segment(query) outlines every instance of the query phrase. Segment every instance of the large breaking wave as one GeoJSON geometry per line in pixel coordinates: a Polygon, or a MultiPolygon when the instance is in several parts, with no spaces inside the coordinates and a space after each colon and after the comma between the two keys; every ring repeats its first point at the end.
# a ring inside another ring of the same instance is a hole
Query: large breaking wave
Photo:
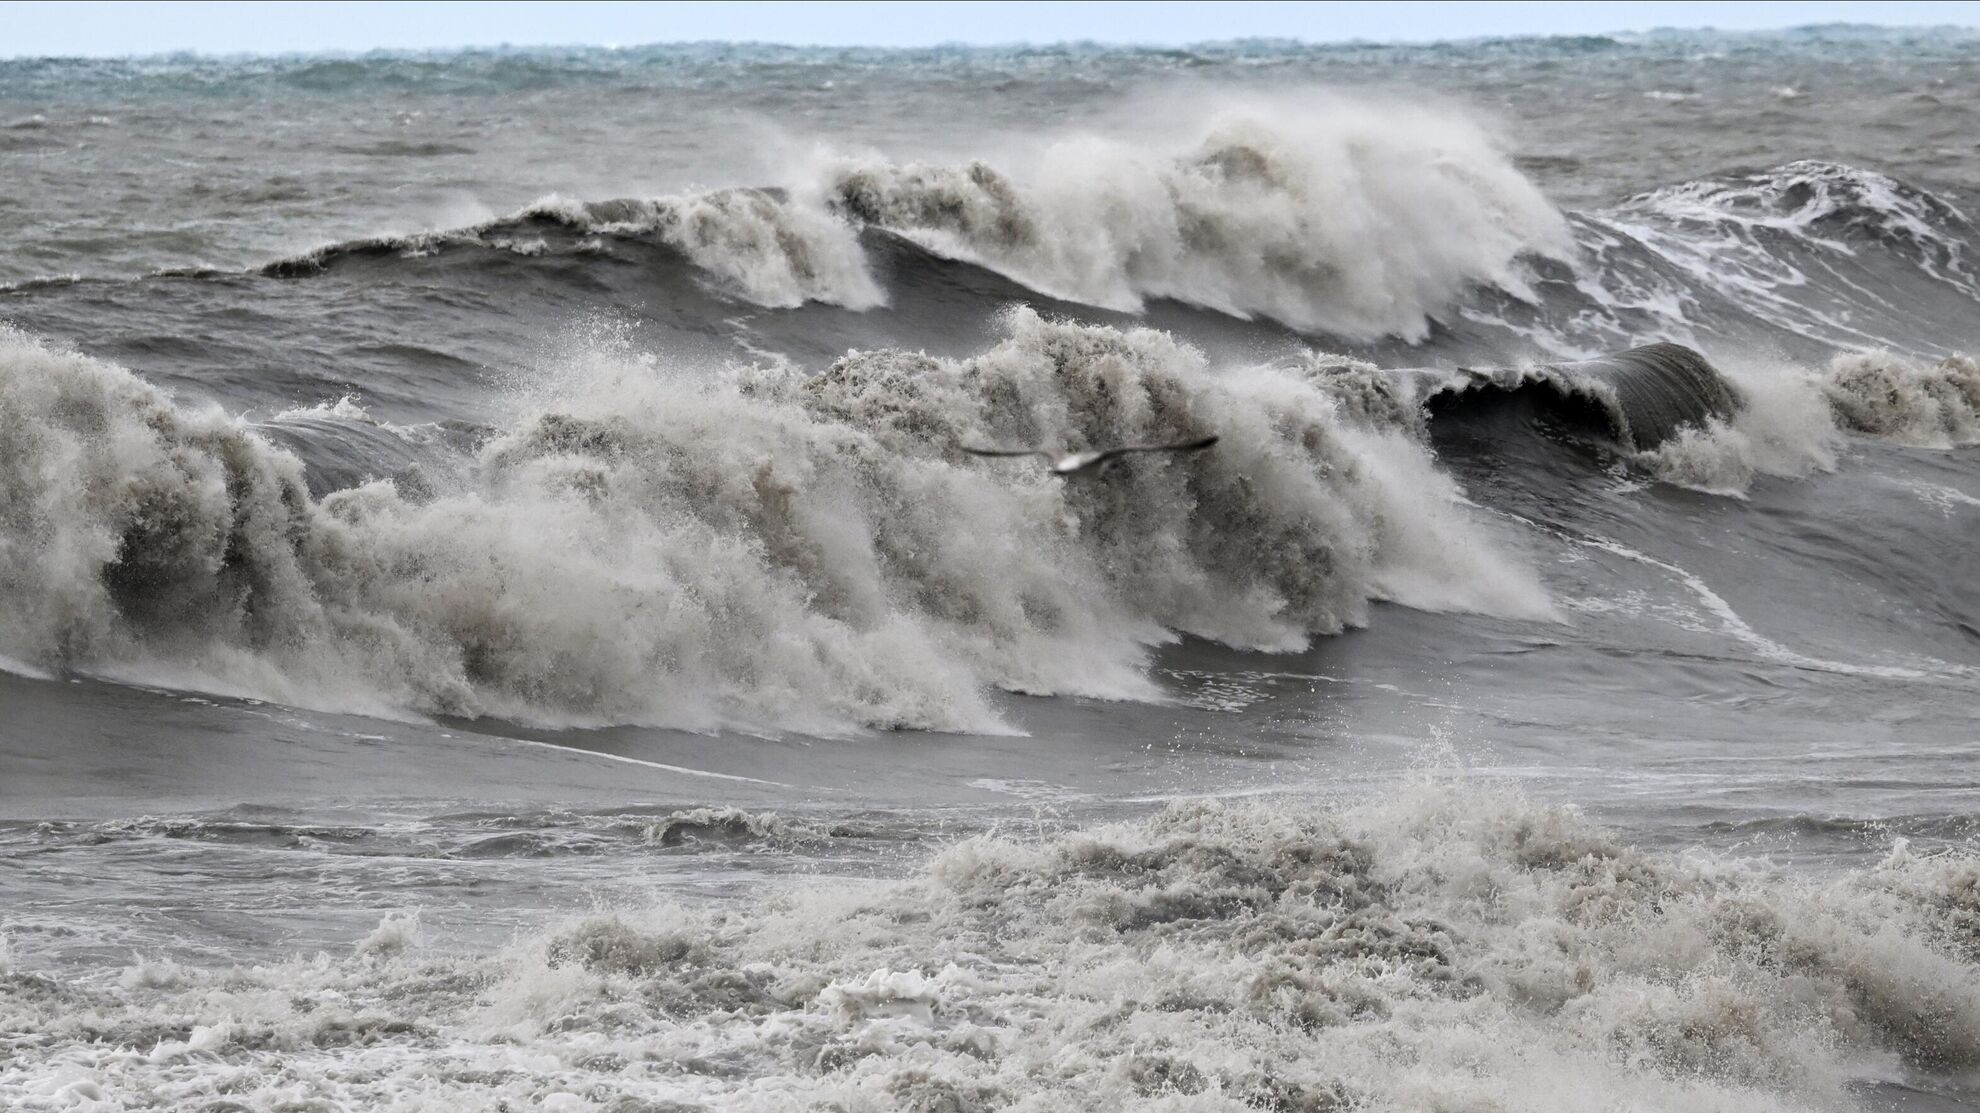
{"type": "Polygon", "coordinates": [[[862,223],[904,233],[943,255],[981,261],[1049,296],[1133,312],[1149,298],[1174,299],[1244,317],[1261,314],[1300,329],[1360,340],[1391,336],[1420,339],[1439,315],[1474,285],[1525,291],[1517,260],[1526,255],[1564,255],[1569,247],[1566,223],[1480,127],[1455,114],[1340,103],[1292,114],[1231,113],[1212,118],[1191,146],[1155,159],[1135,148],[1089,136],[1055,144],[1022,172],[1006,172],[979,160],[958,166],[842,160],[827,168],[828,197],[862,223]]]}
{"type": "Polygon", "coordinates": [[[669,366],[607,337],[580,341],[515,392],[506,422],[482,429],[384,426],[348,402],[284,413],[257,425],[215,409],[180,406],[126,370],[7,333],[0,354],[0,655],[36,668],[99,671],[319,706],[597,724],[629,722],[708,729],[736,725],[830,732],[861,725],[1002,730],[991,690],[1154,699],[1144,668],[1149,648],[1182,633],[1277,652],[1367,621],[1371,601],[1542,618],[1552,611],[1536,576],[1496,552],[1429,451],[1425,421],[1458,420],[1480,394],[1534,393],[1672,482],[1737,494],[1760,472],[1791,474],[1832,465],[1839,428],[1915,445],[1970,444],[1980,433],[1980,383],[1966,359],[1930,365],[1881,354],[1840,357],[1827,370],[1728,379],[1693,351],[1668,343],[1586,360],[1485,371],[1392,371],[1322,353],[1212,369],[1201,353],[1163,333],[1053,321],[1016,309],[1001,343],[962,360],[891,349],[848,353],[816,375],[778,361],[714,374],[669,366]],[[1081,448],[1214,435],[1224,440],[1204,458],[1139,458],[1099,482],[1057,482],[1029,465],[981,462],[956,451],[963,443],[1081,448]]]}
{"type": "Polygon", "coordinates": [[[0,653],[47,667],[147,670],[293,702],[570,722],[639,722],[698,727],[737,723],[829,730],[860,724],[996,730],[986,688],[1135,698],[1154,694],[1140,671],[1146,646],[1184,632],[1252,648],[1283,649],[1366,620],[1370,600],[1543,616],[1549,607],[1534,579],[1496,555],[1410,431],[1351,420],[1313,374],[1281,366],[1210,375],[1200,354],[1162,334],[1055,323],[1018,311],[1005,341],[974,358],[950,361],[900,351],[851,352],[818,376],[773,366],[710,381],[600,343],[550,369],[519,397],[514,421],[488,433],[455,473],[424,467],[313,498],[302,461],[219,409],[183,409],[121,368],[7,335],[0,353],[0,653]],[[1102,483],[1057,482],[1030,468],[977,462],[954,451],[959,442],[1088,446],[1209,434],[1225,441],[1203,459],[1137,458],[1102,483]]]}

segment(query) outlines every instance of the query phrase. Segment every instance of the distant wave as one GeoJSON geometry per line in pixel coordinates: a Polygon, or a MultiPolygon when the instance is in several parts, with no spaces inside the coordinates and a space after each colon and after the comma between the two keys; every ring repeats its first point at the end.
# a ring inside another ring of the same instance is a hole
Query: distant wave
{"type": "Polygon", "coordinates": [[[952,166],[835,159],[800,188],[727,190],[649,200],[583,201],[549,197],[511,216],[458,230],[339,243],[262,268],[271,277],[294,278],[398,259],[434,258],[464,284],[502,283],[515,267],[567,284],[638,257],[643,243],[671,251],[718,296],[790,311],[812,304],[876,311],[928,289],[972,286],[971,268],[989,268],[1017,285],[980,291],[979,318],[1017,297],[1138,315],[1160,300],[1341,346],[1399,355],[1421,342],[1570,359],[1662,339],[1824,358],[1837,350],[1889,350],[1939,358],[1980,343],[1971,309],[1980,292],[1972,260],[1980,232],[1950,201],[1875,173],[1815,161],[1665,188],[1599,212],[1557,215],[1490,145],[1462,123],[1419,121],[1435,140],[1375,141],[1379,120],[1271,123],[1249,116],[1222,122],[1181,155],[1155,160],[1092,139],[1064,145],[1027,177],[977,161],[952,166]]]}
{"type": "Polygon", "coordinates": [[[602,237],[652,235],[683,251],[694,264],[750,302],[784,308],[812,301],[864,310],[886,302],[857,241],[859,228],[884,229],[907,237],[936,255],[985,265],[1048,297],[1132,313],[1156,297],[1356,340],[1417,339],[1470,288],[1484,285],[1527,297],[1522,257],[1567,254],[1568,225],[1482,129],[1462,116],[1343,102],[1299,113],[1234,113],[1211,117],[1175,152],[1155,156],[1093,135],[1062,141],[1022,170],[998,169],[981,160],[951,166],[836,157],[787,188],[726,190],[646,201],[583,202],[551,197],[505,219],[461,230],[338,244],[268,266],[272,276],[306,275],[351,255],[418,254],[469,241],[525,255],[536,249],[527,225],[544,220],[602,237]]]}
{"type": "Polygon", "coordinates": [[[1806,159],[1759,172],[1685,182],[1646,193],[1608,210],[1576,216],[1580,239],[1594,267],[1589,280],[1640,305],[1652,306],[1672,324],[1709,331],[1724,326],[1728,310],[1752,318],[1787,338],[1807,337],[1845,350],[1891,346],[1927,353],[1980,342],[1980,330],[1969,324],[1980,289],[1972,255],[1980,245],[1980,228],[1949,200],[1876,172],[1806,159]]]}
{"type": "MultiPolygon", "coordinates": [[[[516,215],[460,229],[337,243],[265,265],[260,272],[271,277],[292,278],[318,273],[356,258],[422,257],[456,248],[490,249],[527,258],[552,250],[542,234],[545,223],[587,237],[652,237],[680,251],[692,263],[747,300],[770,307],[795,307],[812,300],[861,310],[883,304],[886,299],[869,270],[854,228],[821,209],[795,204],[777,193],[740,188],[682,197],[588,203],[555,197],[540,200],[516,215]]],[[[582,238],[562,249],[610,257],[604,239],[582,238]]]]}

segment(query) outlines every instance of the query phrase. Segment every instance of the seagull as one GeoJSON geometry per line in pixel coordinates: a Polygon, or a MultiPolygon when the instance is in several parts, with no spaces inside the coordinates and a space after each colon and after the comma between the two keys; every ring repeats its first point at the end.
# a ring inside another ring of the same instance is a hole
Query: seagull
{"type": "Polygon", "coordinates": [[[1151,452],[1194,452],[1207,449],[1219,442],[1219,436],[1212,435],[1189,441],[1166,444],[1122,446],[1103,450],[1092,450],[1060,454],[1041,449],[991,449],[959,444],[962,451],[978,456],[993,457],[1016,457],[1037,456],[1046,460],[1051,474],[1064,478],[1091,471],[1097,472],[1127,454],[1151,452]]]}

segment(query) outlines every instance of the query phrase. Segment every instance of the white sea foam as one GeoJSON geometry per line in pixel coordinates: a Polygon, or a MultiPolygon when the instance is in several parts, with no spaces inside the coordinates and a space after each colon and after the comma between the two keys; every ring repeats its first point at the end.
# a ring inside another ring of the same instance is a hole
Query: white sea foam
{"type": "Polygon", "coordinates": [[[325,401],[305,406],[295,406],[278,413],[272,420],[283,421],[330,418],[369,424],[379,424],[358,398],[346,393],[333,402],[325,401]]]}
{"type": "Polygon", "coordinates": [[[1975,497],[1955,488],[1932,484],[1920,484],[1907,486],[1920,500],[1935,508],[1944,516],[1952,517],[1958,508],[1980,508],[1980,497],[1975,497]]]}
{"type": "Polygon", "coordinates": [[[1641,457],[1663,481],[1717,494],[1742,498],[1758,475],[1796,477],[1835,468],[1841,438],[1820,385],[1803,369],[1775,364],[1729,361],[1719,366],[1739,390],[1742,402],[1731,419],[1710,418],[1701,425],[1690,425],[1641,457]]]}
{"type": "Polygon", "coordinates": [[[1723,367],[1744,396],[1739,411],[1729,420],[1712,419],[1686,429],[1641,457],[1663,480],[1714,493],[1743,496],[1756,475],[1798,476],[1834,468],[1843,431],[1915,447],[1950,448],[1980,442],[1980,364],[1962,355],[1928,363],[1879,351],[1839,355],[1818,371],[1771,363],[1726,362],[1723,367]]]}
{"type": "Polygon", "coordinates": [[[1819,385],[1834,409],[1837,419],[1848,429],[1900,443],[1923,447],[1949,448],[1980,442],[1980,363],[1968,356],[1953,356],[1932,364],[1881,352],[1867,352],[1836,357],[1820,376],[1819,385]]]}
{"type": "Polygon", "coordinates": [[[899,1109],[1438,1109],[1759,1111],[1850,1108],[1852,1078],[1967,1069],[1980,1062],[1980,956],[1970,938],[1980,866],[1972,855],[1895,852],[1883,863],[1816,884],[1759,863],[1642,851],[1568,810],[1538,806],[1510,792],[1433,779],[1358,805],[1330,809],[1298,802],[1182,802],[1142,820],[1034,839],[975,837],[951,846],[901,881],[835,881],[724,905],[589,914],[487,955],[327,956],[267,966],[194,970],[167,984],[102,974],[0,977],[0,1030],[25,1034],[0,1061],[0,1104],[23,1110],[199,1105],[218,1093],[242,1108],[899,1109]]]}
{"type": "Polygon", "coordinates": [[[180,408],[122,369],[6,334],[0,348],[0,651],[36,666],[180,677],[180,683],[305,705],[373,711],[382,706],[559,723],[639,722],[698,728],[739,725],[831,732],[862,724],[1002,730],[987,689],[1147,699],[1146,647],[1181,631],[1257,649],[1299,649],[1310,636],[1365,622],[1371,599],[1535,617],[1552,614],[1535,578],[1495,552],[1411,434],[1349,423],[1312,374],[1281,368],[1210,374],[1201,354],[1159,333],[1076,326],[1016,312],[1005,341],[967,361],[891,351],[849,354],[817,377],[779,366],[717,379],[677,372],[607,341],[578,347],[518,395],[516,416],[442,489],[423,492],[380,480],[312,500],[299,462],[221,411],[180,408]],[[1225,441],[1203,457],[1134,459],[1099,482],[1061,482],[1026,466],[973,460],[957,443],[1099,445],[1214,433],[1225,441]]]}
{"type": "Polygon", "coordinates": [[[360,956],[389,959],[397,957],[418,946],[422,935],[418,911],[404,913],[394,913],[384,916],[372,932],[354,946],[354,953],[360,956]]]}

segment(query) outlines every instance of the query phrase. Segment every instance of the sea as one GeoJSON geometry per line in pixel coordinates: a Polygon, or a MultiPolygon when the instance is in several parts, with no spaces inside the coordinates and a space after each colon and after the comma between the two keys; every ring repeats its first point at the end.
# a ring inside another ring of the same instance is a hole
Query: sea
{"type": "Polygon", "coordinates": [[[1486,1113],[1980,1109],[1980,32],[1827,26],[1395,45],[1241,41],[1168,49],[1073,45],[875,50],[732,44],[265,57],[0,60],[0,1110],[310,1113],[1097,1110],[1486,1113]],[[1021,455],[1168,445],[1216,436],[1202,452],[1134,452],[1070,477],[1021,455]]]}

